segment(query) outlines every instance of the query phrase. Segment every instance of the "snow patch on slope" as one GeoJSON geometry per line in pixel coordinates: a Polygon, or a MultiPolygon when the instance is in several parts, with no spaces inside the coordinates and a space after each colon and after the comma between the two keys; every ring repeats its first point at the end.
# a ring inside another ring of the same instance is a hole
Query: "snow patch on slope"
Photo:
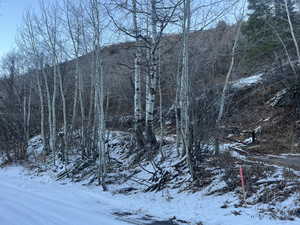
{"type": "Polygon", "coordinates": [[[254,85],[260,82],[261,82],[262,78],[264,74],[262,73],[260,73],[249,77],[243,78],[240,79],[232,82],[232,87],[238,89],[244,88],[245,87],[254,85]]]}

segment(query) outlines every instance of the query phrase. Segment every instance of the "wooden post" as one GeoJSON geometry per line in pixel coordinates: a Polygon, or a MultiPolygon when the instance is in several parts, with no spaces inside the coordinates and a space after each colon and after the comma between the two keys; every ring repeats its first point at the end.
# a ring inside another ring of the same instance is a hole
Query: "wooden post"
{"type": "Polygon", "coordinates": [[[243,197],[245,203],[246,201],[246,194],[245,185],[244,172],[242,167],[241,164],[239,170],[240,174],[241,184],[243,193],[243,197]]]}

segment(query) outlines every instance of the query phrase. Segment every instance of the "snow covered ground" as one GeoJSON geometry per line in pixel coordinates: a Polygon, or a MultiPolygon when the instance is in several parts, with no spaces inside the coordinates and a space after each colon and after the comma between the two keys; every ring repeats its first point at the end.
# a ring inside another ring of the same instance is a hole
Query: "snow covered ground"
{"type": "Polygon", "coordinates": [[[128,224],[113,217],[108,209],[113,208],[108,202],[102,201],[101,196],[74,185],[63,185],[53,182],[45,177],[32,179],[28,176],[26,176],[20,167],[12,167],[0,170],[0,224],[3,225],[111,225],[128,224]]]}
{"type": "Polygon", "coordinates": [[[235,224],[244,225],[295,225],[300,223],[300,220],[290,221],[282,221],[258,216],[256,209],[252,207],[235,208],[229,204],[237,200],[230,194],[225,194],[221,196],[213,195],[208,196],[204,194],[206,192],[199,192],[192,194],[182,193],[178,193],[172,190],[155,193],[138,193],[130,195],[124,195],[118,194],[114,195],[109,192],[103,192],[96,186],[83,186],[79,184],[69,183],[59,183],[47,175],[37,177],[29,174],[29,171],[17,166],[12,166],[4,169],[0,169],[0,225],[94,225],[137,224],[147,224],[146,222],[136,223],[126,223],[112,214],[119,212],[131,212],[128,221],[134,221],[135,218],[151,215],[156,218],[167,219],[174,217],[191,222],[190,224],[196,224],[200,222],[205,225],[231,225],[235,224]],[[220,207],[227,203],[230,207],[220,207]]]}

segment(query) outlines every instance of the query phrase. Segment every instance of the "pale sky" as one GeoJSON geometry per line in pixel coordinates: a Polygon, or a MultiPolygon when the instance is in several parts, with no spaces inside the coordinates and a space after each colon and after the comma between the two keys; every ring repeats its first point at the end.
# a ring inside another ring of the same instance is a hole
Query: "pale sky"
{"type": "Polygon", "coordinates": [[[30,8],[37,8],[38,6],[38,0],[0,0],[0,57],[15,46],[15,38],[18,28],[20,25],[22,21],[23,12],[27,9],[30,8]]]}

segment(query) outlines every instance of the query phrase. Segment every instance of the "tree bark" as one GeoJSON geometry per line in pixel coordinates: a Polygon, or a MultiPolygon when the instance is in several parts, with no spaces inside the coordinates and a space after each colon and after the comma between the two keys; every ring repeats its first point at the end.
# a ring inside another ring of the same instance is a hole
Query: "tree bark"
{"type": "Polygon", "coordinates": [[[157,59],[158,59],[157,55],[158,43],[159,45],[157,38],[157,25],[156,4],[157,4],[156,0],[151,0],[150,5],[151,3],[151,36],[152,36],[150,52],[150,71],[148,81],[149,83],[147,84],[149,89],[147,94],[148,94],[147,98],[146,99],[146,141],[149,148],[154,148],[154,149],[158,146],[156,138],[153,130],[154,116],[154,110],[157,86],[157,59]]]}
{"type": "Polygon", "coordinates": [[[135,130],[135,134],[137,143],[137,147],[140,149],[144,147],[145,143],[144,137],[142,133],[143,128],[142,127],[142,117],[141,86],[141,46],[140,48],[141,43],[140,36],[141,34],[140,29],[138,24],[137,11],[137,4],[136,0],[132,0],[133,10],[132,8],[133,21],[135,37],[135,42],[136,40],[135,46],[136,50],[135,48],[134,69],[134,86],[135,90],[134,95],[134,111],[135,127],[134,125],[135,130]]]}
{"type": "Polygon", "coordinates": [[[284,0],[285,4],[285,7],[287,15],[290,31],[295,47],[298,59],[298,63],[300,64],[300,52],[299,47],[295,34],[293,25],[291,19],[287,0],[284,0]]]}
{"type": "Polygon", "coordinates": [[[215,141],[215,154],[218,154],[219,152],[219,139],[221,122],[224,112],[226,93],[228,86],[229,80],[232,73],[233,68],[235,61],[235,55],[238,42],[240,36],[242,21],[241,19],[238,24],[238,26],[235,37],[234,44],[232,48],[231,59],[230,65],[226,76],[224,85],[220,101],[220,104],[219,111],[216,123],[216,127],[217,129],[216,133],[217,133],[215,141]]]}

